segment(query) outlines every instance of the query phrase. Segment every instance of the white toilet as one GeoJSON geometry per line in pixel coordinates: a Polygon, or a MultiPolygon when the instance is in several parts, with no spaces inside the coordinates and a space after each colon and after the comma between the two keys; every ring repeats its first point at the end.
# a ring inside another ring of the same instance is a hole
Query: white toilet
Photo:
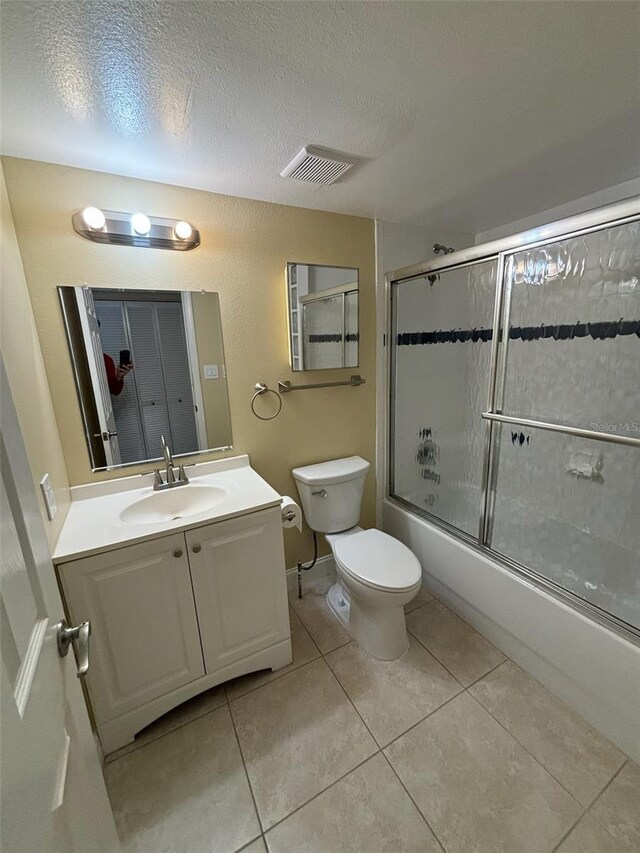
{"type": "Polygon", "coordinates": [[[363,649],[378,660],[395,660],[409,648],[403,607],[414,598],[421,586],[421,565],[412,551],[396,539],[377,529],[364,530],[358,526],[364,484],[370,464],[360,457],[354,456],[294,469],[292,473],[297,485],[307,523],[315,531],[324,533],[333,551],[338,579],[328,592],[328,604],[363,649]]]}

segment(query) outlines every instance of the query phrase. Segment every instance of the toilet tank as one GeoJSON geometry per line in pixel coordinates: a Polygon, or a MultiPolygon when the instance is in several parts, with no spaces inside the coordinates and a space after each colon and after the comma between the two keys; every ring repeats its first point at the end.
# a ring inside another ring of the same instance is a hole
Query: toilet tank
{"type": "Polygon", "coordinates": [[[359,521],[364,484],[370,464],[357,455],[293,469],[292,474],[296,482],[306,520],[313,530],[325,533],[333,533],[346,530],[357,525],[359,521]]]}

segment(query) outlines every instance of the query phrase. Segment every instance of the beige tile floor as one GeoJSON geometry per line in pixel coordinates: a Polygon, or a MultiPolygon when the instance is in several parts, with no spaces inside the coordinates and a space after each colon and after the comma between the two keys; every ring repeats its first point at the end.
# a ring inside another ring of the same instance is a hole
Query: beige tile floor
{"type": "Polygon", "coordinates": [[[640,852],[640,768],[425,590],[407,609],[410,650],[398,662],[376,662],[361,651],[333,616],[324,599],[328,580],[307,584],[304,600],[290,599],[294,663],[278,672],[252,674],[198,696],[147,728],[132,745],[110,757],[104,771],[125,853],[364,853],[627,853],[640,852]]]}

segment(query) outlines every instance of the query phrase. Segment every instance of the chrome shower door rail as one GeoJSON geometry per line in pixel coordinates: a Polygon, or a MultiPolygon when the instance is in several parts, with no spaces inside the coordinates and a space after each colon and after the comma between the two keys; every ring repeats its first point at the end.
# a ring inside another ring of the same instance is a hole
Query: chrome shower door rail
{"type": "Polygon", "coordinates": [[[533,419],[516,417],[492,412],[483,412],[482,418],[489,421],[510,424],[556,432],[582,438],[640,448],[640,437],[629,436],[574,427],[557,423],[540,421],[533,419]]]}

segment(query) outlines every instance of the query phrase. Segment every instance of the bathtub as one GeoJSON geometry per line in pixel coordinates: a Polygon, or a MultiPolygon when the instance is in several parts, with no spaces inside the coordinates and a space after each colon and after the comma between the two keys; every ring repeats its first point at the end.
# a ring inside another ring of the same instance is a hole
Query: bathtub
{"type": "Polygon", "coordinates": [[[636,761],[640,761],[640,647],[499,564],[488,556],[462,542],[389,499],[382,500],[382,528],[412,549],[421,562],[425,586],[529,673],[573,708],[596,728],[636,761]]]}

